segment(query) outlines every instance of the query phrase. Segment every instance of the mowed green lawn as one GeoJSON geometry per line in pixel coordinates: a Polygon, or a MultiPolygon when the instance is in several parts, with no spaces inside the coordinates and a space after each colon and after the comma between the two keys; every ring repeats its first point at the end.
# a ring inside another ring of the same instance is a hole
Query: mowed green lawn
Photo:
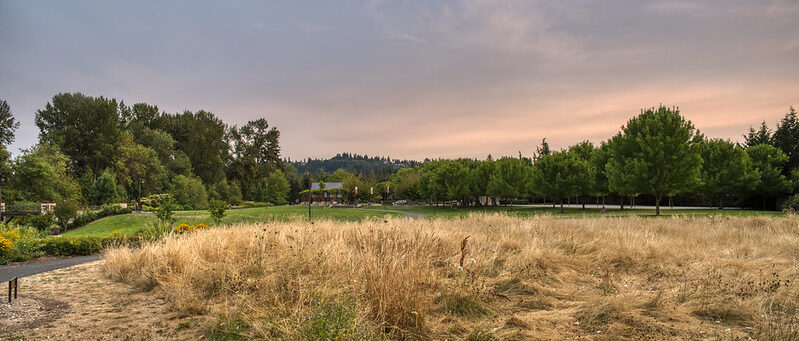
{"type": "MultiPolygon", "coordinates": [[[[158,220],[153,213],[132,213],[128,214],[108,217],[93,222],[87,225],[62,234],[66,236],[110,236],[115,230],[124,235],[133,235],[148,224],[154,223],[158,220]]],[[[279,220],[286,221],[294,219],[307,219],[308,213],[308,206],[276,206],[278,207],[236,209],[227,211],[221,223],[226,224],[265,222],[279,220]]],[[[312,218],[317,219],[328,219],[354,221],[369,218],[379,218],[389,215],[402,218],[404,214],[351,209],[316,207],[312,207],[312,218]]],[[[213,225],[213,221],[208,211],[179,211],[174,214],[176,226],[182,223],[194,225],[201,223],[208,225],[213,225]]]]}
{"type": "MultiPolygon", "coordinates": [[[[465,217],[470,213],[484,213],[501,212],[523,217],[545,214],[568,216],[627,216],[631,215],[646,216],[655,216],[655,209],[609,209],[603,213],[601,209],[593,208],[582,209],[565,207],[561,214],[560,208],[542,207],[509,206],[491,207],[466,207],[458,208],[422,206],[388,206],[384,209],[391,210],[404,211],[424,214],[431,218],[448,218],[465,217]]],[[[739,216],[784,216],[784,212],[776,211],[742,210],[694,209],[670,209],[666,207],[661,209],[661,216],[705,216],[716,215],[739,216]]]]}

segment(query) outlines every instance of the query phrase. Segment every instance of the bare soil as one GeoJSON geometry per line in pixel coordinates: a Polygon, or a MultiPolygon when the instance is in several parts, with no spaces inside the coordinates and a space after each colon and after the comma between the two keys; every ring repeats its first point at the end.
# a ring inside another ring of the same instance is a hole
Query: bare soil
{"type": "Polygon", "coordinates": [[[4,340],[39,340],[46,339],[69,340],[192,340],[203,338],[199,328],[202,317],[184,318],[168,309],[166,302],[157,289],[148,293],[135,292],[129,285],[112,282],[105,277],[100,270],[101,261],[97,261],[19,279],[18,299],[9,304],[5,295],[0,306],[0,334],[4,340]]]}

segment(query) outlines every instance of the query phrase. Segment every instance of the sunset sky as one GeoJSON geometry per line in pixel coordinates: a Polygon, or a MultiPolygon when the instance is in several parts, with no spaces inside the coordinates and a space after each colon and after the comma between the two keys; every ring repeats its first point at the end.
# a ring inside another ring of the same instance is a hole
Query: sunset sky
{"type": "Polygon", "coordinates": [[[597,142],[608,138],[643,107],[675,104],[705,135],[739,140],[748,127],[764,120],[772,127],[791,105],[799,106],[799,0],[640,1],[236,1],[13,1],[0,0],[0,99],[6,100],[22,124],[11,152],[35,144],[39,129],[33,124],[34,113],[60,91],[123,99],[127,103],[148,102],[167,112],[208,109],[232,125],[263,117],[280,130],[283,155],[291,158],[328,157],[343,152],[417,159],[447,157],[531,154],[544,136],[557,149],[586,139],[597,142]]]}

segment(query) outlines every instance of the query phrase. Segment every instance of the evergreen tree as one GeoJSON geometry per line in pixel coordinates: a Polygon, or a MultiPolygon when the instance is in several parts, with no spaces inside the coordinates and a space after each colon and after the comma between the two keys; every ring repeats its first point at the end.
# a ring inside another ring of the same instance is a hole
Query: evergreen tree
{"type": "Polygon", "coordinates": [[[791,182],[781,173],[784,166],[788,161],[787,155],[777,148],[770,145],[762,144],[745,149],[751,160],[755,178],[754,186],[755,190],[762,198],[762,208],[766,210],[768,197],[789,192],[791,188],[791,182]]]}
{"type": "Polygon", "coordinates": [[[755,146],[761,144],[772,144],[772,134],[771,130],[767,126],[764,120],[758,130],[756,130],[752,127],[749,128],[748,134],[743,136],[745,140],[744,144],[746,147],[750,147],[755,146]]]}
{"type": "Polygon", "coordinates": [[[792,170],[799,167],[799,119],[794,108],[790,107],[789,111],[784,117],[779,124],[773,135],[772,142],[773,145],[783,151],[788,156],[788,161],[785,165],[782,173],[787,176],[790,176],[792,170]]]}

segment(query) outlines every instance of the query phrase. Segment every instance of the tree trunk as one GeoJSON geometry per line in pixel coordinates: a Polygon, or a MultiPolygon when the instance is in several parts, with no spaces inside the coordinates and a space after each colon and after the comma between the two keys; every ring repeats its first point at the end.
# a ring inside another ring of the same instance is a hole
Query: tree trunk
{"type": "Polygon", "coordinates": [[[655,198],[656,208],[656,216],[660,216],[660,206],[661,196],[657,195],[655,198]]]}
{"type": "Polygon", "coordinates": [[[763,196],[762,202],[762,206],[763,210],[766,210],[766,193],[764,193],[763,196]]]}
{"type": "Polygon", "coordinates": [[[563,213],[564,212],[563,199],[561,199],[560,202],[560,213],[563,213]]]}
{"type": "Polygon", "coordinates": [[[619,198],[620,202],[620,210],[624,210],[623,197],[620,196],[619,198]]]}

